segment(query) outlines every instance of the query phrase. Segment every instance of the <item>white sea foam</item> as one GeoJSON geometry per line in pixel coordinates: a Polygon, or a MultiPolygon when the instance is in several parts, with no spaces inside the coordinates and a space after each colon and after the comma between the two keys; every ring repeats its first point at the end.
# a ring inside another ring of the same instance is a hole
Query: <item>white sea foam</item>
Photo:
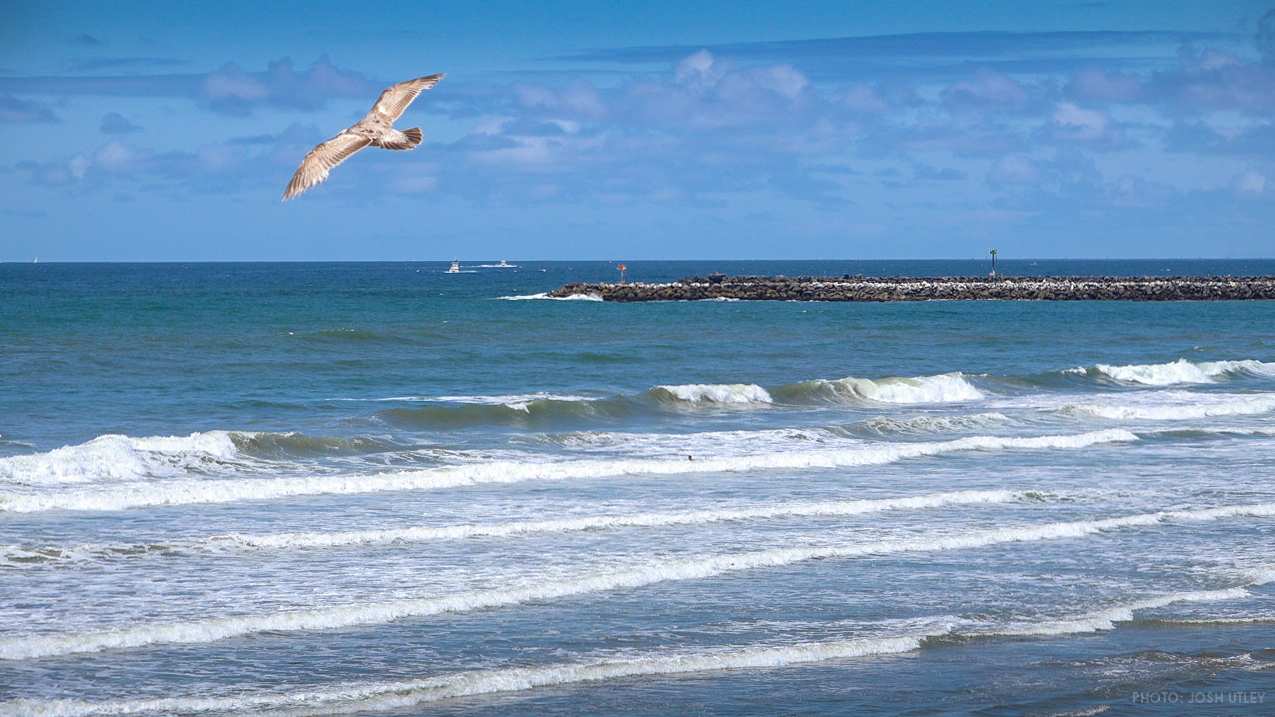
{"type": "Polygon", "coordinates": [[[132,437],[120,435],[104,435],[82,444],[67,446],[46,452],[0,458],[0,482],[35,484],[82,483],[97,481],[120,481],[152,476],[165,476],[214,467],[220,463],[240,457],[239,452],[229,432],[214,431],[173,437],[132,437]]]}
{"type": "Polygon", "coordinates": [[[1189,384],[1212,383],[1224,376],[1242,374],[1275,376],[1275,363],[1266,363],[1254,360],[1235,360],[1192,363],[1183,358],[1176,361],[1162,364],[1107,365],[1099,364],[1092,368],[1094,372],[1122,382],[1154,386],[1163,386],[1177,384],[1189,384]]]}
{"type": "Polygon", "coordinates": [[[1103,519],[1014,526],[952,534],[940,534],[916,538],[812,547],[782,548],[657,560],[614,571],[589,573],[573,578],[533,581],[499,588],[444,595],[259,614],[221,617],[169,623],[137,623],[105,631],[30,635],[0,638],[0,659],[17,660],[160,644],[202,643],[270,631],[324,630],[390,622],[401,619],[512,606],[616,590],[633,589],[666,582],[704,579],[734,573],[783,566],[818,559],[850,558],[877,555],[971,549],[1000,544],[1078,538],[1119,529],[1187,521],[1204,521],[1243,516],[1269,517],[1275,514],[1275,502],[1185,511],[1156,512],[1103,519]]]}
{"type": "Polygon", "coordinates": [[[736,669],[780,668],[789,665],[907,652],[920,648],[924,639],[947,633],[948,628],[938,625],[927,631],[906,635],[727,649],[704,652],[660,653],[630,659],[551,664],[543,666],[467,671],[438,677],[394,682],[348,684],[326,689],[312,688],[295,692],[242,694],[224,697],[184,697],[129,700],[96,703],[72,700],[19,700],[0,704],[6,712],[53,717],[81,717],[159,713],[250,712],[286,710],[285,714],[313,714],[354,711],[380,711],[406,708],[419,704],[461,697],[524,691],[542,687],[600,682],[618,678],[669,675],[736,669]]]}
{"type": "MultiPolygon", "coordinates": [[[[654,527],[706,524],[720,522],[799,517],[824,517],[847,516],[894,510],[915,510],[957,505],[1003,503],[1027,498],[1026,493],[1003,490],[960,491],[905,497],[870,500],[777,503],[758,507],[703,510],[681,512],[602,515],[552,520],[442,526],[423,526],[382,530],[292,533],[258,535],[236,534],[216,536],[202,542],[206,546],[230,545],[248,549],[287,549],[464,539],[478,537],[506,537],[537,533],[570,532],[636,527],[654,527]]],[[[80,554],[93,545],[67,551],[80,554]]]]}
{"type": "Polygon", "coordinates": [[[497,297],[501,300],[513,301],[532,300],[578,301],[583,301],[602,302],[603,298],[599,295],[595,294],[576,294],[560,297],[551,296],[546,292],[523,295],[516,295],[497,297]]]}
{"type": "Polygon", "coordinates": [[[771,395],[762,387],[754,384],[686,384],[682,385],[662,385],[654,387],[651,392],[658,397],[666,396],[678,401],[688,403],[733,404],[769,404],[773,402],[771,395]]]}
{"type": "Polygon", "coordinates": [[[929,376],[871,379],[851,377],[832,380],[818,379],[790,386],[785,393],[798,399],[807,398],[855,403],[866,402],[897,404],[917,404],[973,401],[984,398],[984,394],[980,391],[960,372],[929,376]]]}
{"type": "Polygon", "coordinates": [[[1177,603],[1218,601],[1239,599],[1251,595],[1245,588],[1236,587],[1222,590],[1184,592],[1158,596],[1081,615],[1050,620],[1037,618],[1027,621],[1013,623],[983,631],[983,634],[1030,636],[1050,636],[1102,631],[1115,629],[1118,623],[1133,621],[1135,612],[1165,607],[1177,603]]]}
{"type": "Polygon", "coordinates": [[[578,451],[604,451],[608,453],[620,452],[645,457],[657,457],[670,455],[685,456],[691,453],[701,458],[756,454],[773,450],[790,450],[820,446],[843,445],[848,446],[861,445],[861,442],[850,438],[848,432],[837,427],[793,428],[724,431],[702,431],[683,433],[584,431],[550,434],[538,434],[517,439],[538,443],[549,443],[578,451]]]}
{"type": "Polygon", "coordinates": [[[292,496],[328,494],[353,494],[389,491],[443,489],[470,485],[545,480],[597,479],[635,475],[663,476],[697,473],[818,469],[885,464],[901,460],[965,451],[1075,449],[1107,443],[1133,442],[1138,437],[1125,429],[1108,429],[1084,433],[1027,437],[972,436],[947,441],[860,443],[843,447],[785,451],[692,460],[664,459],[594,459],[556,462],[493,461],[420,470],[357,475],[333,475],[239,479],[200,480],[178,479],[156,482],[140,482],[91,487],[74,490],[0,494],[0,511],[27,512],[50,510],[119,510],[133,507],[277,499],[292,496]]]}
{"type": "Polygon", "coordinates": [[[984,428],[1009,423],[1012,419],[999,411],[969,414],[947,415],[883,416],[864,421],[862,426],[880,433],[933,433],[963,431],[978,428],[984,428]]]}
{"type": "Polygon", "coordinates": [[[412,400],[419,400],[448,403],[456,403],[486,405],[502,405],[515,410],[528,411],[531,403],[537,401],[580,402],[587,402],[601,400],[597,397],[593,397],[569,394],[555,394],[543,392],[536,393],[503,395],[470,395],[423,397],[412,400]]]}
{"type": "Polygon", "coordinates": [[[271,711],[299,715],[345,712],[400,710],[446,699],[528,691],[544,687],[594,683],[617,679],[745,669],[773,669],[787,666],[911,652],[922,648],[928,640],[955,634],[994,636],[1055,636],[1113,629],[1117,623],[1132,620],[1135,612],[1186,602],[1204,602],[1244,598],[1249,594],[1242,586],[1221,590],[1184,592],[1161,595],[1080,615],[1052,620],[981,626],[956,618],[938,618],[923,622],[907,633],[776,645],[764,644],[699,651],[666,651],[619,659],[587,660],[526,667],[508,667],[466,671],[412,680],[354,683],[275,693],[246,693],[221,697],[177,697],[95,702],[72,700],[16,700],[0,704],[4,712],[55,717],[82,717],[160,713],[243,712],[271,711]]]}
{"type": "Polygon", "coordinates": [[[1059,409],[1066,413],[1076,413],[1114,420],[1187,420],[1214,417],[1248,415],[1259,415],[1275,410],[1275,395],[1264,393],[1245,394],[1237,393],[1218,394],[1181,391],[1166,391],[1140,395],[1122,396],[1097,400],[1064,403],[1059,409]]]}

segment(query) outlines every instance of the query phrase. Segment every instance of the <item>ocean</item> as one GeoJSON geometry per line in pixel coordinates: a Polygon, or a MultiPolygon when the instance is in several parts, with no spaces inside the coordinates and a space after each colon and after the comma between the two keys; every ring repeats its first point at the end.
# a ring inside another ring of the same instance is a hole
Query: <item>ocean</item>
{"type": "MultiPolygon", "coordinates": [[[[523,715],[808,714],[1149,715],[1274,713],[1275,703],[1275,302],[945,302],[858,304],[711,301],[622,304],[542,298],[560,283],[614,279],[610,262],[518,262],[468,261],[453,275],[444,262],[249,264],[0,264],[0,715],[248,714],[523,715]]],[[[735,274],[981,275],[987,262],[629,262],[631,280],[662,281],[719,271],[735,274]]],[[[1018,275],[1275,274],[1275,261],[1038,261],[999,261],[1001,273],[1018,275]]]]}

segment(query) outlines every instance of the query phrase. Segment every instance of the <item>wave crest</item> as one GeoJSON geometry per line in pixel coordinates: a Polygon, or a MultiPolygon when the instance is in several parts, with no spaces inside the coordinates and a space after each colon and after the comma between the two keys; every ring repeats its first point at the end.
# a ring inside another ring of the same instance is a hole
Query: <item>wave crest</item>
{"type": "Polygon", "coordinates": [[[1068,403],[1060,407],[1060,412],[1085,415],[1114,420],[1147,420],[1160,421],[1185,420],[1229,416],[1258,415],[1275,410],[1275,394],[1222,394],[1179,391],[1157,392],[1151,397],[1123,396],[1119,399],[1100,402],[1068,403]]]}
{"type": "Polygon", "coordinates": [[[95,702],[61,699],[48,700],[22,699],[0,704],[14,713],[54,714],[70,717],[156,713],[288,711],[299,715],[402,710],[447,699],[529,691],[542,688],[603,682],[618,679],[748,669],[771,669],[843,659],[912,652],[946,641],[959,641],[977,637],[1023,637],[1079,633],[1110,629],[1133,618],[1136,612],[1187,602],[1208,602],[1242,598],[1249,594],[1242,586],[1227,589],[1164,594],[1094,612],[1053,620],[1043,631],[1038,623],[981,624],[971,620],[943,615],[913,620],[882,634],[784,644],[755,644],[694,651],[668,650],[642,653],[623,659],[588,659],[524,667],[498,667],[390,682],[349,683],[280,693],[241,693],[237,695],[173,697],[95,702]]]}
{"type": "Polygon", "coordinates": [[[828,403],[867,403],[912,404],[960,402],[981,400],[985,396],[960,372],[929,376],[870,379],[851,377],[833,380],[819,379],[788,385],[776,390],[775,395],[786,401],[797,403],[821,402],[828,403]]]}
{"type": "Polygon", "coordinates": [[[680,512],[600,515],[532,521],[431,525],[348,531],[254,534],[226,534],[160,544],[90,544],[71,546],[0,546],[0,557],[14,567],[175,554],[189,551],[207,553],[228,550],[296,550],[460,540],[474,538],[514,538],[534,534],[700,525],[729,522],[799,518],[822,518],[852,516],[898,510],[918,510],[1005,503],[1013,501],[1040,502],[1050,499],[1034,491],[971,490],[876,499],[792,502],[740,507],[722,507],[680,512]]]}
{"type": "Polygon", "coordinates": [[[523,295],[511,295],[498,297],[499,300],[513,301],[536,300],[569,301],[579,301],[600,302],[604,301],[600,295],[594,294],[575,294],[559,297],[555,296],[551,296],[546,292],[523,295]]]}
{"type": "Polygon", "coordinates": [[[408,490],[432,490],[476,485],[535,481],[584,480],[638,475],[659,476],[767,470],[812,470],[885,464],[902,460],[975,450],[1037,450],[1082,448],[1105,443],[1120,443],[1140,440],[1134,433],[1123,429],[1109,429],[1085,433],[1026,437],[972,436],[947,441],[856,443],[844,447],[778,451],[691,460],[640,458],[593,459],[550,462],[497,461],[405,471],[359,475],[316,475],[259,479],[185,480],[129,483],[91,490],[39,493],[0,494],[0,511],[31,512],[50,510],[121,510],[135,507],[280,499],[294,496],[352,494],[408,490]]]}
{"type": "MultiPolygon", "coordinates": [[[[561,599],[594,593],[639,588],[662,583],[697,580],[824,559],[848,559],[887,554],[922,553],[975,549],[995,545],[1079,538],[1127,528],[1245,516],[1275,516],[1275,504],[1225,506],[1213,509],[1136,514],[1113,518],[1015,526],[912,538],[811,547],[791,547],[656,560],[617,570],[587,573],[570,579],[544,580],[445,595],[267,613],[198,619],[179,622],[139,623],[111,630],[30,635],[0,638],[0,660],[18,660],[164,644],[206,643],[260,632],[323,630],[386,623],[406,618],[467,612],[561,599]]],[[[1248,584],[1262,581],[1256,575],[1248,584]]]]}
{"type": "Polygon", "coordinates": [[[1214,383],[1219,378],[1242,375],[1263,376],[1275,376],[1275,363],[1266,363],[1252,359],[1203,362],[1191,362],[1183,358],[1163,364],[1142,364],[1118,365],[1098,364],[1091,368],[1070,369],[1070,373],[1084,374],[1094,377],[1101,377],[1124,383],[1152,386],[1163,386],[1179,384],[1195,384],[1214,383]]]}
{"type": "Polygon", "coordinates": [[[103,435],[82,444],[66,446],[46,452],[0,458],[0,482],[50,484],[129,480],[150,476],[170,476],[189,472],[214,469],[240,456],[231,432],[213,431],[183,436],[151,437],[132,437],[114,434],[103,435]]]}
{"type": "Polygon", "coordinates": [[[773,404],[773,398],[767,390],[755,384],[684,384],[682,385],[660,385],[651,389],[647,392],[658,401],[669,401],[690,404],[773,404]]]}
{"type": "Polygon", "coordinates": [[[404,397],[397,400],[419,402],[415,405],[379,411],[376,416],[392,424],[447,429],[489,424],[496,425],[523,425],[541,423],[551,423],[556,420],[586,417],[615,417],[629,414],[634,408],[631,401],[621,397],[603,398],[543,393],[495,396],[447,396],[424,398],[404,397]]]}

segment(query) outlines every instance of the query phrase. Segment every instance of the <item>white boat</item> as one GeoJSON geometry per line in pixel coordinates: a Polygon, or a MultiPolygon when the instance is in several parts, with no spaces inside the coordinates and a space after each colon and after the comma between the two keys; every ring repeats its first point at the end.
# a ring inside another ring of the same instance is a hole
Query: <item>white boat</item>
{"type": "Polygon", "coordinates": [[[446,273],[452,274],[461,273],[460,263],[458,260],[452,262],[446,273]]]}
{"type": "Polygon", "coordinates": [[[517,265],[512,264],[508,263],[505,259],[501,259],[495,268],[517,268],[517,265]]]}

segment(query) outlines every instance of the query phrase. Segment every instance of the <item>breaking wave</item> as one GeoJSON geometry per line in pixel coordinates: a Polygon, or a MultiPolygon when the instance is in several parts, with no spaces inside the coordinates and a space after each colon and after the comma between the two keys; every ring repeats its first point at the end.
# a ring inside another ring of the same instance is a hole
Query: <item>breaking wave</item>
{"type": "Polygon", "coordinates": [[[1172,362],[1160,364],[1109,365],[1100,363],[1091,368],[1072,369],[1068,372],[1098,377],[1103,377],[1124,383],[1153,386],[1164,386],[1178,384],[1192,384],[1213,383],[1220,378],[1243,375],[1275,376],[1275,363],[1266,363],[1252,359],[1205,362],[1190,362],[1183,358],[1172,362]]]}
{"type": "Polygon", "coordinates": [[[401,710],[442,700],[528,691],[546,687],[598,683],[616,679],[690,674],[745,669],[772,669],[831,661],[914,652],[934,643],[976,637],[1024,637],[1061,635],[1113,629],[1118,623],[1132,621],[1136,612],[1187,602],[1219,601],[1243,598],[1249,594],[1242,586],[1228,589],[1164,594],[1086,614],[1049,621],[988,625],[961,618],[941,616],[916,621],[903,633],[777,645],[760,644],[695,651],[673,650],[650,652],[622,659],[581,660],[534,666],[481,669],[395,682],[352,683],[287,692],[253,693],[213,697],[174,697],[96,702],[72,700],[17,700],[0,704],[14,712],[75,717],[161,713],[279,711],[297,715],[401,710]]]}
{"type": "Polygon", "coordinates": [[[80,491],[0,494],[0,511],[29,512],[52,510],[120,510],[134,507],[276,499],[293,496],[440,489],[482,484],[609,478],[633,475],[657,476],[784,469],[803,470],[887,464],[901,460],[965,451],[1075,449],[1107,443],[1138,441],[1138,436],[1124,429],[1108,429],[1086,433],[1024,437],[971,436],[947,441],[896,443],[858,443],[839,448],[777,451],[755,454],[687,460],[638,458],[626,459],[595,459],[539,463],[533,462],[503,461],[445,466],[421,470],[368,474],[301,476],[254,479],[176,480],[116,484],[80,491]]]}
{"type": "Polygon", "coordinates": [[[1133,621],[1136,612],[1187,602],[1203,602],[1239,599],[1250,594],[1242,586],[1227,589],[1164,594],[1086,614],[1049,621],[986,625],[965,619],[943,616],[915,621],[906,632],[845,639],[737,646],[697,651],[672,650],[645,653],[623,659],[580,660],[535,666],[489,668],[394,682],[351,683],[287,692],[242,693],[231,696],[172,697],[94,702],[75,700],[15,700],[0,704],[6,711],[67,717],[161,713],[280,711],[297,715],[401,710],[442,700],[528,691],[546,687],[598,683],[616,679],[690,674],[743,669],[774,669],[788,666],[912,652],[937,642],[972,638],[1052,636],[1114,629],[1119,623],[1133,621]]]}
{"type": "Polygon", "coordinates": [[[232,433],[215,431],[204,433],[193,433],[188,436],[156,437],[133,437],[112,434],[104,435],[82,444],[63,447],[46,452],[0,458],[0,482],[36,484],[80,483],[109,480],[128,480],[146,476],[165,476],[213,469],[240,456],[232,433]]]}
{"type": "Polygon", "coordinates": [[[1149,395],[1129,396],[1095,402],[1066,403],[1059,410],[1065,413],[1079,414],[1114,420],[1184,420],[1214,417],[1264,414],[1275,409],[1275,394],[1232,394],[1199,393],[1183,391],[1167,391],[1149,395]]]}
{"type": "Polygon", "coordinates": [[[632,401],[622,397],[603,398],[574,395],[539,393],[513,395],[481,396],[403,397],[395,400],[420,403],[415,405],[384,410],[377,413],[377,417],[391,424],[416,427],[449,429],[480,425],[524,425],[551,424],[555,421],[593,417],[619,417],[630,415],[641,408],[632,401]]]}
{"type": "Polygon", "coordinates": [[[1134,621],[1134,614],[1139,611],[1161,608],[1180,602],[1206,602],[1240,599],[1251,595],[1243,586],[1229,589],[1185,592],[1162,595],[1077,616],[1050,620],[1035,618],[1030,621],[1018,622],[982,631],[980,634],[1014,636],[1051,636],[1103,631],[1116,629],[1118,623],[1134,621]]]}
{"type": "Polygon", "coordinates": [[[104,435],[82,444],[67,446],[45,452],[0,458],[0,483],[56,485],[131,481],[147,478],[173,478],[193,473],[208,475],[264,467],[266,461],[360,455],[406,448],[386,439],[362,436],[348,437],[311,436],[294,432],[283,433],[228,431],[210,431],[182,436],[133,437],[113,434],[104,435]]]}
{"type": "Polygon", "coordinates": [[[775,389],[773,393],[779,400],[795,403],[865,403],[912,404],[962,402],[981,399],[985,396],[959,372],[932,376],[871,379],[851,377],[833,380],[819,379],[792,384],[775,389]]]}
{"type": "Polygon", "coordinates": [[[578,301],[602,302],[603,298],[599,295],[595,294],[576,294],[560,297],[551,296],[546,292],[523,295],[514,295],[498,297],[499,300],[514,301],[533,300],[578,301]]]}
{"type": "Polygon", "coordinates": [[[661,385],[653,388],[647,393],[658,401],[668,401],[689,404],[773,404],[773,399],[767,390],[755,384],[686,384],[684,385],[661,385]]]}
{"type": "Polygon", "coordinates": [[[218,712],[278,710],[295,710],[294,714],[395,710],[430,702],[461,697],[525,691],[543,687],[590,683],[629,677],[674,675],[732,669],[777,668],[789,665],[908,652],[921,648],[925,638],[946,633],[949,627],[937,624],[930,630],[907,635],[728,649],[708,652],[653,654],[629,659],[555,664],[537,667],[507,668],[468,671],[439,677],[394,682],[349,684],[322,690],[313,688],[297,692],[245,694],[229,697],[179,697],[93,703],[73,700],[21,700],[0,704],[18,713],[34,713],[64,717],[158,713],[218,712]]]}
{"type": "MultiPolygon", "coordinates": [[[[1243,516],[1269,517],[1275,514],[1275,503],[1227,506],[1210,509],[1156,512],[1103,519],[1005,527],[963,533],[816,547],[780,548],[655,561],[620,570],[590,573],[574,578],[535,581],[512,586],[438,596],[166,623],[139,623],[104,631],[0,637],[0,659],[17,660],[163,644],[204,643],[263,632],[321,630],[386,623],[401,619],[490,609],[618,590],[633,589],[666,582],[706,579],[733,573],[790,565],[813,560],[862,557],[876,555],[973,549],[1000,544],[1078,538],[1125,528],[1222,519],[1243,516]]],[[[1254,576],[1249,583],[1272,577],[1264,574],[1254,576]]]]}

